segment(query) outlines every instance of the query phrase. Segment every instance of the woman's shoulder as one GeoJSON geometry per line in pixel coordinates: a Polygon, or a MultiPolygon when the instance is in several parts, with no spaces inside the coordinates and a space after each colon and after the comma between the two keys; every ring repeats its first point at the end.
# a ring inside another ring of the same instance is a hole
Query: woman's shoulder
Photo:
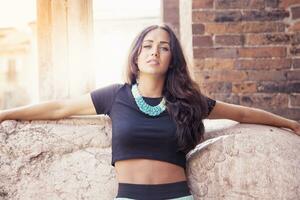
{"type": "Polygon", "coordinates": [[[118,90],[124,87],[129,87],[127,86],[128,84],[126,83],[113,83],[103,86],[97,88],[96,90],[102,89],[113,90],[118,90]]]}

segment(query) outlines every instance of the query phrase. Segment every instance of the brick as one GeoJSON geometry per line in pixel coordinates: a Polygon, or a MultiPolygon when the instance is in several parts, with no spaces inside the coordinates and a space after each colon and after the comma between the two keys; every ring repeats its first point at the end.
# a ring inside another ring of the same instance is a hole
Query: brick
{"type": "Polygon", "coordinates": [[[247,76],[247,80],[254,81],[284,81],[286,80],[287,72],[288,71],[280,70],[281,71],[273,70],[246,70],[248,71],[243,71],[245,72],[247,76]]]}
{"type": "Polygon", "coordinates": [[[212,37],[210,36],[193,36],[193,46],[196,47],[194,46],[199,47],[211,47],[213,44],[212,37]]]}
{"type": "Polygon", "coordinates": [[[300,105],[300,94],[292,94],[288,97],[291,97],[289,98],[290,100],[290,104],[292,107],[297,106],[299,107],[300,105]]]}
{"type": "Polygon", "coordinates": [[[274,32],[284,32],[285,28],[285,24],[282,22],[239,22],[241,23],[235,22],[228,22],[224,23],[206,23],[205,26],[205,32],[208,34],[232,34],[251,33],[255,33],[274,32]]]}
{"type": "Polygon", "coordinates": [[[178,23],[179,19],[178,16],[179,15],[175,13],[177,12],[165,12],[164,15],[164,21],[170,23],[178,23]]]}
{"type": "Polygon", "coordinates": [[[295,45],[300,44],[300,34],[299,32],[297,33],[273,33],[255,34],[247,34],[246,37],[246,45],[267,45],[286,44],[290,44],[295,45]]]}
{"type": "Polygon", "coordinates": [[[288,29],[289,32],[295,32],[300,31],[300,22],[295,22],[295,23],[291,25],[288,29]]]}
{"type": "Polygon", "coordinates": [[[208,67],[205,66],[205,59],[203,58],[198,59],[194,58],[193,61],[193,69],[195,73],[198,72],[202,72],[200,71],[204,69],[208,67]]]}
{"type": "Polygon", "coordinates": [[[232,59],[224,59],[216,58],[218,59],[213,58],[207,59],[205,59],[205,66],[206,66],[211,69],[233,69],[234,67],[234,62],[236,62],[232,59]]]}
{"type": "Polygon", "coordinates": [[[224,34],[235,33],[239,34],[239,33],[243,32],[243,24],[241,23],[234,22],[230,22],[228,23],[209,23],[205,24],[205,32],[209,34],[224,34]]]}
{"type": "Polygon", "coordinates": [[[275,94],[261,93],[257,93],[255,94],[246,94],[240,95],[240,101],[241,105],[247,106],[249,107],[264,108],[277,107],[281,107],[286,108],[288,105],[288,94],[275,94]]]}
{"type": "Polygon", "coordinates": [[[194,23],[209,22],[233,22],[242,21],[242,15],[241,11],[217,11],[197,10],[193,10],[192,13],[192,20],[194,23]]]}
{"type": "Polygon", "coordinates": [[[202,24],[192,24],[192,33],[195,34],[203,34],[205,29],[205,26],[202,24]]]}
{"type": "Polygon", "coordinates": [[[300,56],[300,47],[298,46],[293,46],[291,47],[290,48],[290,55],[295,56],[300,56]]]}
{"type": "Polygon", "coordinates": [[[239,100],[239,96],[231,93],[226,93],[228,94],[222,93],[210,93],[211,97],[218,100],[225,102],[236,104],[240,104],[239,100]]]}
{"type": "Polygon", "coordinates": [[[281,8],[285,8],[285,9],[289,7],[290,6],[297,4],[299,4],[299,0],[280,0],[279,8],[280,7],[281,8]]]}
{"type": "Polygon", "coordinates": [[[194,52],[194,58],[236,58],[237,56],[237,49],[233,48],[196,48],[198,49],[194,49],[193,54],[194,52]]]}
{"type": "Polygon", "coordinates": [[[211,58],[207,58],[205,59],[194,59],[194,64],[195,68],[200,69],[198,70],[205,69],[233,69],[235,64],[235,60],[233,59],[229,59],[211,58]]]}
{"type": "Polygon", "coordinates": [[[164,7],[168,9],[178,9],[179,8],[178,3],[179,0],[164,0],[164,7]]]}
{"type": "Polygon", "coordinates": [[[299,120],[300,118],[300,108],[275,108],[277,107],[273,108],[274,109],[269,111],[271,112],[278,115],[291,119],[295,120],[299,120]]]}
{"type": "Polygon", "coordinates": [[[300,58],[296,58],[292,60],[293,69],[295,69],[300,68],[300,58]]]}
{"type": "Polygon", "coordinates": [[[214,57],[221,58],[236,58],[237,56],[237,49],[233,48],[215,48],[214,51],[214,57]]]}
{"type": "Polygon", "coordinates": [[[213,11],[199,11],[195,10],[197,11],[192,11],[192,19],[193,23],[209,22],[213,22],[215,19],[215,12],[213,11]]]}
{"type": "Polygon", "coordinates": [[[264,8],[265,4],[264,0],[215,0],[215,8],[218,9],[260,9],[264,8]]]}
{"type": "Polygon", "coordinates": [[[242,48],[238,49],[238,56],[244,58],[242,57],[260,58],[277,57],[285,57],[286,55],[286,48],[284,47],[251,47],[247,48],[242,48]]]}
{"type": "Polygon", "coordinates": [[[283,9],[275,9],[277,10],[272,10],[268,11],[266,10],[262,10],[256,11],[258,10],[247,11],[243,11],[242,21],[271,21],[282,20],[285,18],[289,17],[289,12],[283,9]]]}
{"type": "Polygon", "coordinates": [[[291,35],[291,44],[294,45],[299,45],[300,43],[300,32],[292,34],[291,35]]]}
{"type": "Polygon", "coordinates": [[[215,38],[215,45],[228,46],[239,46],[244,45],[244,36],[242,35],[216,35],[215,38]]]}
{"type": "Polygon", "coordinates": [[[287,71],[287,78],[289,81],[292,80],[300,80],[300,69],[296,69],[298,70],[293,70],[287,71]]]}
{"type": "Polygon", "coordinates": [[[270,45],[283,44],[287,44],[291,43],[292,39],[292,38],[291,34],[283,33],[268,33],[266,34],[249,34],[245,36],[245,44],[248,45],[270,45]]]}
{"type": "Polygon", "coordinates": [[[292,60],[290,59],[251,59],[253,60],[245,59],[240,59],[235,62],[235,68],[240,70],[247,69],[259,70],[260,69],[290,69],[292,65],[292,60]]]}
{"type": "Polygon", "coordinates": [[[195,9],[209,8],[213,8],[213,1],[215,0],[193,0],[192,3],[192,8],[195,9]]]}
{"type": "Polygon", "coordinates": [[[195,73],[195,77],[197,77],[198,82],[202,82],[200,83],[207,82],[216,82],[220,81],[227,82],[241,82],[247,78],[246,73],[242,71],[232,70],[202,70],[201,72],[197,73],[195,73]]]}
{"type": "Polygon", "coordinates": [[[172,10],[173,11],[179,10],[179,5],[178,0],[164,0],[164,9],[168,10],[172,10]]]}
{"type": "Polygon", "coordinates": [[[285,31],[285,27],[286,25],[282,22],[245,22],[243,25],[243,33],[256,33],[273,32],[283,32],[285,31]]]}
{"type": "Polygon", "coordinates": [[[265,7],[269,7],[274,8],[278,7],[279,3],[280,0],[265,0],[265,7]]]}
{"type": "Polygon", "coordinates": [[[231,93],[232,89],[232,83],[228,82],[205,82],[201,84],[200,83],[200,88],[206,91],[208,91],[216,93],[231,93]]]}
{"type": "Polygon", "coordinates": [[[265,81],[258,83],[258,88],[257,86],[258,92],[274,93],[276,92],[289,93],[299,93],[300,91],[300,81],[280,81],[282,82],[269,81],[267,82],[265,81]]]}
{"type": "Polygon", "coordinates": [[[235,93],[253,93],[257,91],[256,87],[256,83],[254,82],[245,82],[241,83],[234,83],[232,87],[232,92],[235,93]]]}
{"type": "Polygon", "coordinates": [[[293,20],[298,19],[300,18],[300,6],[296,6],[298,7],[293,7],[291,8],[292,18],[293,20]]]}
{"type": "Polygon", "coordinates": [[[240,21],[242,20],[242,16],[241,11],[224,11],[220,12],[221,11],[217,12],[216,11],[214,21],[217,22],[233,22],[240,21]]]}

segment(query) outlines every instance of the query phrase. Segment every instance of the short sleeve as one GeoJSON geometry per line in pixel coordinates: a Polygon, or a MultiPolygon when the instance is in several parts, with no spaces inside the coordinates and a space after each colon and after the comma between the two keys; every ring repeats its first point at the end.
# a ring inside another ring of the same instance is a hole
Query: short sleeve
{"type": "Polygon", "coordinates": [[[92,101],[96,110],[97,114],[109,114],[114,101],[117,93],[119,90],[123,85],[121,84],[112,84],[95,90],[90,93],[92,101]]]}
{"type": "Polygon", "coordinates": [[[209,115],[215,106],[216,102],[216,100],[210,98],[206,96],[207,97],[205,97],[207,101],[208,110],[207,117],[209,115]]]}

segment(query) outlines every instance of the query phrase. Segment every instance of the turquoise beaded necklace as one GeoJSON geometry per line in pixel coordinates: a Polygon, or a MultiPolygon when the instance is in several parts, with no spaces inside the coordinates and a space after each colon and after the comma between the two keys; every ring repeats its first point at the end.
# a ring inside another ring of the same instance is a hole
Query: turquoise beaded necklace
{"type": "Polygon", "coordinates": [[[147,104],[141,95],[138,90],[137,84],[134,84],[131,89],[131,91],[135,99],[135,101],[141,111],[151,116],[157,116],[161,113],[166,109],[166,102],[164,96],[163,98],[159,104],[155,106],[150,106],[152,105],[147,104]]]}

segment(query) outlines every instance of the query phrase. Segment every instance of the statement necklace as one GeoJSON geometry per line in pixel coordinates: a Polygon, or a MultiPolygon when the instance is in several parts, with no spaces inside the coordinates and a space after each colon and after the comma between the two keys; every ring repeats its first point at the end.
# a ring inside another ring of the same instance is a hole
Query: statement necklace
{"type": "Polygon", "coordinates": [[[159,104],[155,106],[150,106],[152,105],[147,104],[141,95],[138,90],[137,84],[134,84],[131,89],[131,91],[135,99],[135,101],[141,111],[151,116],[156,116],[163,112],[166,108],[166,102],[164,96],[163,98],[159,104]]]}

